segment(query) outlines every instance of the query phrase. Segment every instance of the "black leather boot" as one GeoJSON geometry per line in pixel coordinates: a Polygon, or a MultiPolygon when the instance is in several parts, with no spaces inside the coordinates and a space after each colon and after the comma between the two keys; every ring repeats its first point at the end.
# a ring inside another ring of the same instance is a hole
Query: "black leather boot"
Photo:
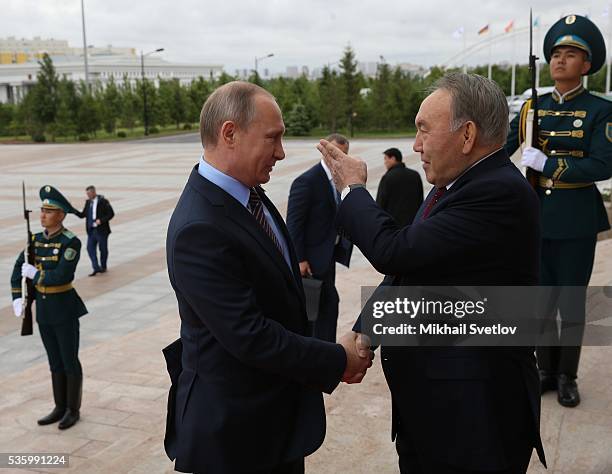
{"type": "Polygon", "coordinates": [[[82,375],[66,374],[67,384],[67,400],[65,413],[58,426],[58,428],[62,430],[67,429],[74,425],[79,419],[79,412],[81,404],[82,388],[82,375]]]}
{"type": "Polygon", "coordinates": [[[40,425],[48,425],[60,421],[64,415],[66,410],[67,397],[66,392],[66,375],[63,373],[52,373],[51,374],[53,394],[55,406],[51,413],[36,422],[40,425]]]}
{"type": "Polygon", "coordinates": [[[540,385],[541,393],[542,394],[549,391],[557,390],[558,386],[557,375],[551,372],[544,370],[539,370],[540,385]]]}
{"type": "Polygon", "coordinates": [[[558,377],[558,401],[562,406],[569,407],[576,407],[580,402],[580,397],[575,379],[575,377],[564,374],[560,374],[558,377]]]}

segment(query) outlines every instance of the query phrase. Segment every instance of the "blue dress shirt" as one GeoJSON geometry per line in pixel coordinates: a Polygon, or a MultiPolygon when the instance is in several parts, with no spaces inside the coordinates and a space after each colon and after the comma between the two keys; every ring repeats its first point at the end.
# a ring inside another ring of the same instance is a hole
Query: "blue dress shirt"
{"type": "MultiPolygon", "coordinates": [[[[218,186],[229,194],[248,210],[248,204],[250,193],[250,189],[242,183],[234,178],[220,171],[204,160],[203,156],[199,160],[198,172],[201,176],[218,186]]],[[[289,253],[287,243],[283,235],[269,211],[262,201],[265,216],[281,246],[283,252],[283,256],[290,269],[291,267],[289,253]]]]}

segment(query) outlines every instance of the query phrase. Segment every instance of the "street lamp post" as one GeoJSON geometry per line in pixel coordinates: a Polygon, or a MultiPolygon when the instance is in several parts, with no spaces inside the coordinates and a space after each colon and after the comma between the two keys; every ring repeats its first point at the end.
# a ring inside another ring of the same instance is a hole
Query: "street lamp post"
{"type": "Polygon", "coordinates": [[[85,21],[84,4],[84,0],[81,0],[82,18],[83,45],[84,60],[85,74],[85,83],[88,88],[89,86],[89,71],[88,64],[87,49],[86,30],[85,21]]]}
{"type": "Polygon", "coordinates": [[[254,70],[256,78],[258,77],[258,65],[259,61],[261,61],[274,56],[274,54],[272,53],[267,54],[267,55],[259,57],[255,57],[255,68],[254,70]]]}
{"type": "Polygon", "coordinates": [[[144,130],[144,134],[149,136],[149,122],[148,118],[147,95],[147,87],[145,78],[144,61],[145,57],[154,53],[164,51],[164,48],[159,48],[146,54],[141,51],[141,76],[143,91],[143,96],[144,130]]]}

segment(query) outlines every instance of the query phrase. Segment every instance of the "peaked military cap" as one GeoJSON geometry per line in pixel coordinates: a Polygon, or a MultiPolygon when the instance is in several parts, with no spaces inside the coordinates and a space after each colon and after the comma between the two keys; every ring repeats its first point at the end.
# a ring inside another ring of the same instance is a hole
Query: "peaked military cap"
{"type": "Polygon", "coordinates": [[[599,29],[592,21],[585,17],[577,15],[569,15],[562,18],[553,25],[548,31],[544,40],[544,52],[546,60],[549,64],[554,48],[560,46],[571,46],[582,50],[586,52],[591,63],[591,67],[587,74],[591,75],[597,72],[604,65],[606,58],[606,49],[604,39],[599,29]]]}
{"type": "Polygon", "coordinates": [[[39,194],[40,198],[42,202],[42,207],[46,209],[57,210],[61,210],[66,213],[75,213],[76,211],[67,199],[54,187],[49,185],[45,185],[40,189],[39,194]]]}

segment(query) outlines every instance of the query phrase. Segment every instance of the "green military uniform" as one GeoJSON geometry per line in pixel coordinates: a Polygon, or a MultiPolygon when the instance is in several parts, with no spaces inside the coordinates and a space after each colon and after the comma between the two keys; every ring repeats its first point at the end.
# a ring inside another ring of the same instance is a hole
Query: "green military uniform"
{"type": "MultiPolygon", "coordinates": [[[[560,339],[556,330],[546,332],[554,335],[551,346],[537,348],[539,368],[546,373],[565,376],[573,381],[577,374],[585,314],[585,296],[593,265],[597,233],[610,228],[601,196],[594,182],[609,179],[612,172],[612,102],[590,93],[580,85],[562,96],[556,90],[540,97],[538,102],[539,148],[547,157],[542,173],[538,177],[536,191],[540,199],[542,228],[541,286],[579,286],[583,289],[568,289],[552,302],[549,310],[556,315],[558,309],[562,319],[560,339]]],[[[572,46],[587,51],[591,64],[590,75],[602,66],[605,56],[605,45],[597,27],[585,18],[571,15],[559,20],[548,32],[545,42],[545,54],[548,61],[556,46],[572,46]]],[[[510,155],[524,142],[527,112],[531,105],[528,101],[511,123],[506,149],[510,155]]],[[[548,324],[555,324],[551,317],[548,324]]]]}
{"type": "MultiPolygon", "coordinates": [[[[36,317],[44,347],[47,354],[51,372],[56,407],[53,414],[38,421],[40,425],[62,420],[70,412],[72,418],[77,417],[80,406],[82,379],[82,368],[78,357],[79,341],[79,318],[87,313],[86,307],[72,285],[76,268],[80,257],[81,243],[77,236],[64,227],[52,235],[48,235],[46,231],[32,235],[35,264],[37,271],[32,280],[35,289],[36,317]]],[[[57,190],[50,186],[45,186],[39,190],[43,208],[62,211],[66,213],[74,212],[72,206],[57,190]]],[[[22,297],[21,291],[22,266],[24,262],[24,252],[17,258],[11,278],[12,294],[14,300],[22,297]]]]}

